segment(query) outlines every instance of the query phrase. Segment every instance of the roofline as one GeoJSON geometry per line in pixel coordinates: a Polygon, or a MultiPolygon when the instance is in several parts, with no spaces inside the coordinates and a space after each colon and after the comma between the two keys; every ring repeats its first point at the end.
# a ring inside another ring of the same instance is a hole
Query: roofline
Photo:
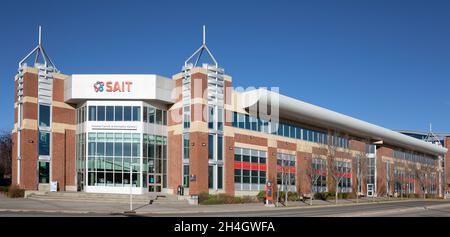
{"type": "MultiPolygon", "coordinates": [[[[416,130],[409,130],[397,129],[393,129],[393,131],[396,131],[402,133],[408,133],[422,135],[427,135],[429,132],[420,131],[416,130]]],[[[432,133],[438,136],[442,136],[445,137],[450,136],[450,132],[434,132],[432,133]]]]}
{"type": "Polygon", "coordinates": [[[356,136],[369,138],[375,140],[380,140],[384,143],[429,154],[438,155],[446,155],[447,149],[394,131],[386,128],[363,121],[337,112],[314,105],[286,96],[264,89],[258,89],[242,93],[243,97],[242,104],[243,108],[248,108],[259,103],[269,105],[273,101],[278,101],[279,105],[279,112],[281,116],[300,122],[308,122],[318,124],[322,126],[348,133],[356,136]]]}

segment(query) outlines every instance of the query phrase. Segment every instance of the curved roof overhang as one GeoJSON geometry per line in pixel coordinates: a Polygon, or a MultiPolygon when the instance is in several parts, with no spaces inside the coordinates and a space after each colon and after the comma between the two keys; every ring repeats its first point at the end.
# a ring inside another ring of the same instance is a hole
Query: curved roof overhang
{"type": "Polygon", "coordinates": [[[272,106],[278,104],[279,112],[279,117],[304,123],[307,123],[345,133],[362,138],[369,139],[373,141],[382,141],[382,143],[391,145],[433,155],[446,155],[447,149],[440,146],[417,139],[383,127],[379,126],[336,112],[317,106],[289,97],[264,89],[258,89],[242,93],[242,103],[241,105],[244,109],[252,107],[258,104],[263,105],[272,106]]]}

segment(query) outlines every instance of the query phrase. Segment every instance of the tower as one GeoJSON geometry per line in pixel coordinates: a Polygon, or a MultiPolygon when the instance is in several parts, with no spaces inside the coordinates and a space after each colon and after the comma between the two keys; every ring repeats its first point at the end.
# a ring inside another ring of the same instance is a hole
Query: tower
{"type": "Polygon", "coordinates": [[[15,125],[12,132],[13,140],[13,183],[27,190],[50,190],[50,181],[58,181],[59,191],[75,187],[73,159],[69,159],[74,154],[75,122],[75,110],[69,105],[64,103],[64,81],[68,76],[61,74],[46,52],[42,44],[42,31],[39,25],[38,45],[20,61],[18,71],[15,77],[15,125]]]}
{"type": "MultiPolygon", "coordinates": [[[[181,92],[176,101],[178,105],[170,109],[169,114],[171,118],[182,113],[182,117],[179,121],[169,120],[169,164],[171,176],[169,182],[169,188],[174,189],[181,184],[188,190],[190,195],[197,195],[203,192],[215,193],[226,192],[234,192],[232,183],[226,187],[225,177],[233,177],[232,173],[225,175],[225,170],[233,173],[233,168],[225,169],[225,154],[231,154],[225,150],[226,145],[224,133],[226,110],[226,105],[232,104],[227,101],[227,97],[231,102],[226,88],[231,88],[231,77],[224,74],[224,69],[220,67],[217,61],[206,44],[206,29],[203,25],[203,37],[202,44],[185,62],[181,72],[173,76],[177,91],[181,92]]],[[[227,164],[232,165],[232,161],[227,164]]]]}

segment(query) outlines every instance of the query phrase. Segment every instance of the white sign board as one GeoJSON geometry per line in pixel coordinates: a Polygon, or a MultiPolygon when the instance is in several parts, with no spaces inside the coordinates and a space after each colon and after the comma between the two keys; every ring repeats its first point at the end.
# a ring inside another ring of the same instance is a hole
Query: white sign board
{"type": "Polygon", "coordinates": [[[57,190],[58,182],[56,181],[51,181],[50,184],[50,191],[53,192],[57,192],[57,190]]]}
{"type": "Polygon", "coordinates": [[[159,100],[173,103],[172,92],[174,88],[175,84],[173,80],[158,75],[150,74],[145,75],[131,74],[75,74],[65,80],[64,91],[65,89],[65,101],[68,102],[79,100],[118,100],[122,99],[147,100],[159,100]]]}

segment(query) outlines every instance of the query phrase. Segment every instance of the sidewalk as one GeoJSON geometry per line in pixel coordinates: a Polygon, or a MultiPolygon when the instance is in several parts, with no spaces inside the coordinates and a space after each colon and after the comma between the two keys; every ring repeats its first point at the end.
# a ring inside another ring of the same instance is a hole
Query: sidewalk
{"type": "MultiPolygon", "coordinates": [[[[107,214],[121,214],[130,209],[129,204],[120,203],[87,202],[36,200],[19,198],[17,199],[8,198],[0,194],[0,211],[5,211],[18,212],[23,211],[48,212],[69,213],[84,214],[88,213],[107,214]]],[[[233,212],[266,211],[271,209],[294,208],[311,208],[329,206],[336,206],[334,200],[328,201],[314,200],[313,206],[309,206],[309,200],[307,203],[301,202],[289,202],[287,207],[282,206],[275,208],[266,207],[261,203],[237,204],[213,205],[192,205],[167,203],[163,204],[141,205],[134,205],[133,208],[137,214],[163,214],[186,213],[196,213],[219,212],[226,213],[233,212]]],[[[389,200],[377,198],[375,202],[370,199],[360,199],[359,204],[387,202],[399,202],[412,201],[421,199],[402,199],[404,200],[394,199],[389,200]]],[[[338,205],[357,205],[355,200],[338,200],[338,205]]]]}

